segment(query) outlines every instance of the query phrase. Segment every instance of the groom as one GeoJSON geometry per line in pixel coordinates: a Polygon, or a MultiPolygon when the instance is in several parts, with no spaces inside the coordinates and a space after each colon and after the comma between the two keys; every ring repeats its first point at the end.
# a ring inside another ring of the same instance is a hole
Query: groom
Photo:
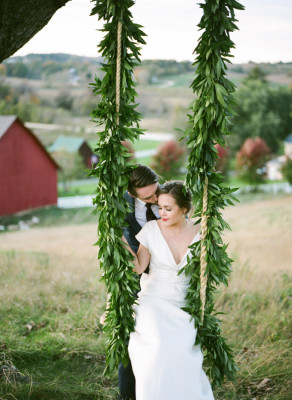
{"type": "MultiPolygon", "coordinates": [[[[125,220],[127,223],[123,230],[124,235],[128,242],[131,248],[135,253],[138,251],[139,243],[135,237],[135,236],[148,221],[160,218],[157,203],[157,192],[159,188],[158,178],[155,172],[147,166],[141,164],[137,164],[137,167],[132,171],[129,177],[128,190],[124,195],[125,199],[129,203],[131,210],[126,216],[125,220]]],[[[120,395],[118,399],[121,400],[135,400],[135,380],[130,362],[126,368],[120,363],[118,371],[120,395]]]]}

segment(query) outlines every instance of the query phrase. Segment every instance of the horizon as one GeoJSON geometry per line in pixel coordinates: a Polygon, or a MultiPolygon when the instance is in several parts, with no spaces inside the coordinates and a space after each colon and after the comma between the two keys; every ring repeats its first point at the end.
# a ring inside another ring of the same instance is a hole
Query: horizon
{"type": "MultiPolygon", "coordinates": [[[[96,59],[101,58],[101,56],[94,57],[94,56],[79,55],[77,54],[60,52],[57,52],[53,53],[30,53],[23,55],[17,55],[15,54],[10,57],[2,62],[6,62],[14,58],[19,58],[17,57],[23,58],[31,56],[41,56],[46,55],[50,56],[55,55],[61,55],[77,57],[83,58],[96,59]]],[[[228,64],[230,65],[243,65],[256,64],[254,65],[263,64],[271,65],[278,64],[292,64],[292,58],[291,56],[291,61],[286,61],[268,62],[262,61],[256,62],[252,60],[250,60],[246,62],[232,62],[228,64]]],[[[184,60],[166,59],[162,59],[148,58],[146,59],[141,59],[141,64],[145,61],[174,61],[178,63],[182,62],[186,62],[186,61],[191,63],[195,61],[189,60],[184,60]]]]}

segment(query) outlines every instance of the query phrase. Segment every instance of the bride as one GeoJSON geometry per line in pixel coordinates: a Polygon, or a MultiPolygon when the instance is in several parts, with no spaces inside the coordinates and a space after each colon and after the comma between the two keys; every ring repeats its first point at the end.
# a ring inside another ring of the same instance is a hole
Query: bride
{"type": "Polygon", "coordinates": [[[149,274],[143,274],[141,278],[141,288],[135,308],[135,331],[130,335],[129,348],[129,353],[136,381],[136,400],[214,400],[210,384],[202,368],[203,357],[200,347],[194,345],[196,337],[196,330],[189,314],[182,310],[190,281],[184,273],[178,275],[179,270],[186,264],[190,245],[199,239],[199,225],[194,225],[191,220],[186,218],[191,208],[191,196],[189,191],[183,192],[183,183],[179,181],[171,181],[165,183],[161,189],[158,198],[159,212],[161,219],[148,222],[136,236],[140,244],[137,255],[129,249],[134,256],[134,271],[138,274],[142,274],[149,264],[149,274]]]}

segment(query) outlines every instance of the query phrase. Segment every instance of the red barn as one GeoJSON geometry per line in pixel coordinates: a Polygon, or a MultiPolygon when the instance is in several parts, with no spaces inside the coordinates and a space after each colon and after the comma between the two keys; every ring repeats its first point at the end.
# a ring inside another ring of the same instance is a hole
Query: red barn
{"type": "Polygon", "coordinates": [[[59,167],[34,134],[15,116],[0,116],[0,215],[7,215],[32,208],[36,208],[49,205],[53,205],[57,203],[57,171],[59,167]]]}

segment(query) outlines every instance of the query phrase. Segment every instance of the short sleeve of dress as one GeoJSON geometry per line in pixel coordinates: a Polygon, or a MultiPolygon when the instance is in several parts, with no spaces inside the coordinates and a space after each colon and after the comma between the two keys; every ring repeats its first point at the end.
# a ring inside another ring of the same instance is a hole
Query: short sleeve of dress
{"type": "Polygon", "coordinates": [[[146,224],[135,237],[142,245],[148,249],[149,249],[148,238],[148,224],[146,224]]]}

